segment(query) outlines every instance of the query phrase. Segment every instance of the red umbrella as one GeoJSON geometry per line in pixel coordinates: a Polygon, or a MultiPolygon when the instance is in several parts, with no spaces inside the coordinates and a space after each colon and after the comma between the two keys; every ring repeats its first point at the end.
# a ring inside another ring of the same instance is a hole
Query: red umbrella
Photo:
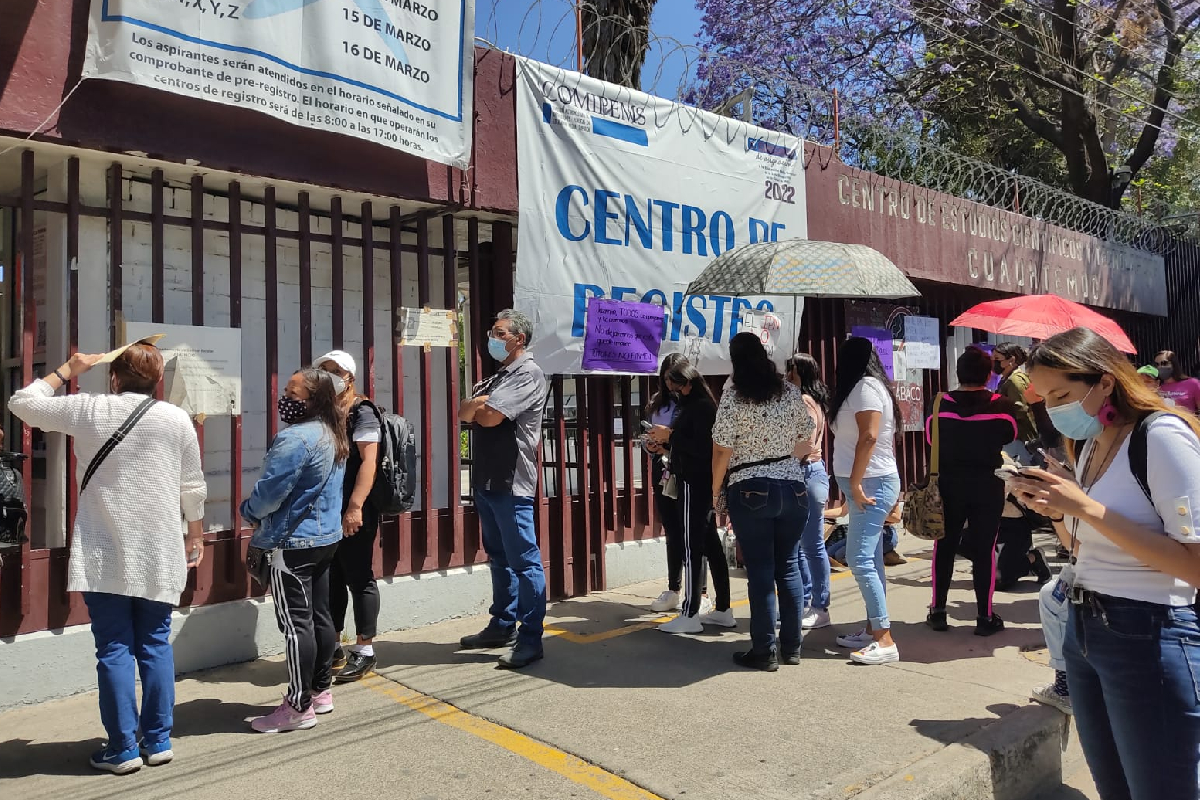
{"type": "Polygon", "coordinates": [[[1104,338],[1123,352],[1136,353],[1136,348],[1116,322],[1080,304],[1049,294],[1018,296],[1001,300],[984,302],[973,307],[951,322],[952,326],[973,328],[997,334],[1038,339],[1045,339],[1076,327],[1088,328],[1104,338]]]}

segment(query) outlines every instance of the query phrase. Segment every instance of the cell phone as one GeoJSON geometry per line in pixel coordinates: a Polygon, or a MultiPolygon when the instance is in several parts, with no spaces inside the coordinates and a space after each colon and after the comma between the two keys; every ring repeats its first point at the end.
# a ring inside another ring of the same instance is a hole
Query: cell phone
{"type": "Polygon", "coordinates": [[[201,555],[201,548],[197,547],[192,550],[189,555],[187,559],[187,564],[191,565],[196,563],[199,559],[201,555]]]}
{"type": "Polygon", "coordinates": [[[1019,475],[1019,469],[1016,465],[1010,464],[1005,464],[994,471],[994,474],[1006,482],[1011,480],[1019,475]]]}
{"type": "Polygon", "coordinates": [[[647,421],[644,420],[640,422],[641,429],[647,432],[651,430],[653,426],[647,421]]]}
{"type": "Polygon", "coordinates": [[[1044,482],[1044,479],[1040,476],[1031,472],[1039,468],[1033,467],[1021,467],[1018,471],[1019,476],[1026,479],[1044,482]]]}

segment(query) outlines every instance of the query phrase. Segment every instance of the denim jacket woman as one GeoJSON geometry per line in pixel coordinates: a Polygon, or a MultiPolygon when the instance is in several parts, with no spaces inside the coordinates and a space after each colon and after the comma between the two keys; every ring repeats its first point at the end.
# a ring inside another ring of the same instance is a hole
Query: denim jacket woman
{"type": "Polygon", "coordinates": [[[281,430],[266,454],[261,474],[250,496],[241,506],[241,516],[257,528],[251,540],[251,546],[266,550],[320,547],[338,542],[342,538],[341,509],[345,462],[336,463],[334,451],[321,420],[311,419],[281,430]]]}

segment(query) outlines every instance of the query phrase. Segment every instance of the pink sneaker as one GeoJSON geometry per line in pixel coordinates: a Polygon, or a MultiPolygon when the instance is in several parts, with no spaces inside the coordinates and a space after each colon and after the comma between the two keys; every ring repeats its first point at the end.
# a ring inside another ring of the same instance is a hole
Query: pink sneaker
{"type": "Polygon", "coordinates": [[[268,715],[254,719],[251,723],[253,730],[264,733],[275,733],[312,728],[317,722],[313,707],[302,713],[295,710],[285,701],[268,715]]]}
{"type": "Polygon", "coordinates": [[[312,708],[315,713],[319,715],[331,713],[334,709],[333,695],[331,689],[328,689],[312,696],[312,708]]]}

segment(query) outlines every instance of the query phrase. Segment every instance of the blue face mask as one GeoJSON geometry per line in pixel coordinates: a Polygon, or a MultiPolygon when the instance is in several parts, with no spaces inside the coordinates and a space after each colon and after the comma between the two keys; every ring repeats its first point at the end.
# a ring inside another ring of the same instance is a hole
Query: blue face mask
{"type": "Polygon", "coordinates": [[[1094,385],[1083,399],[1055,407],[1047,406],[1046,409],[1055,428],[1065,437],[1076,440],[1083,440],[1093,438],[1103,431],[1103,424],[1094,416],[1088,413],[1083,407],[1083,401],[1087,399],[1095,388],[1094,385]]]}
{"type": "Polygon", "coordinates": [[[488,349],[489,355],[498,361],[504,361],[510,355],[507,349],[505,340],[489,337],[488,342],[488,349]]]}

